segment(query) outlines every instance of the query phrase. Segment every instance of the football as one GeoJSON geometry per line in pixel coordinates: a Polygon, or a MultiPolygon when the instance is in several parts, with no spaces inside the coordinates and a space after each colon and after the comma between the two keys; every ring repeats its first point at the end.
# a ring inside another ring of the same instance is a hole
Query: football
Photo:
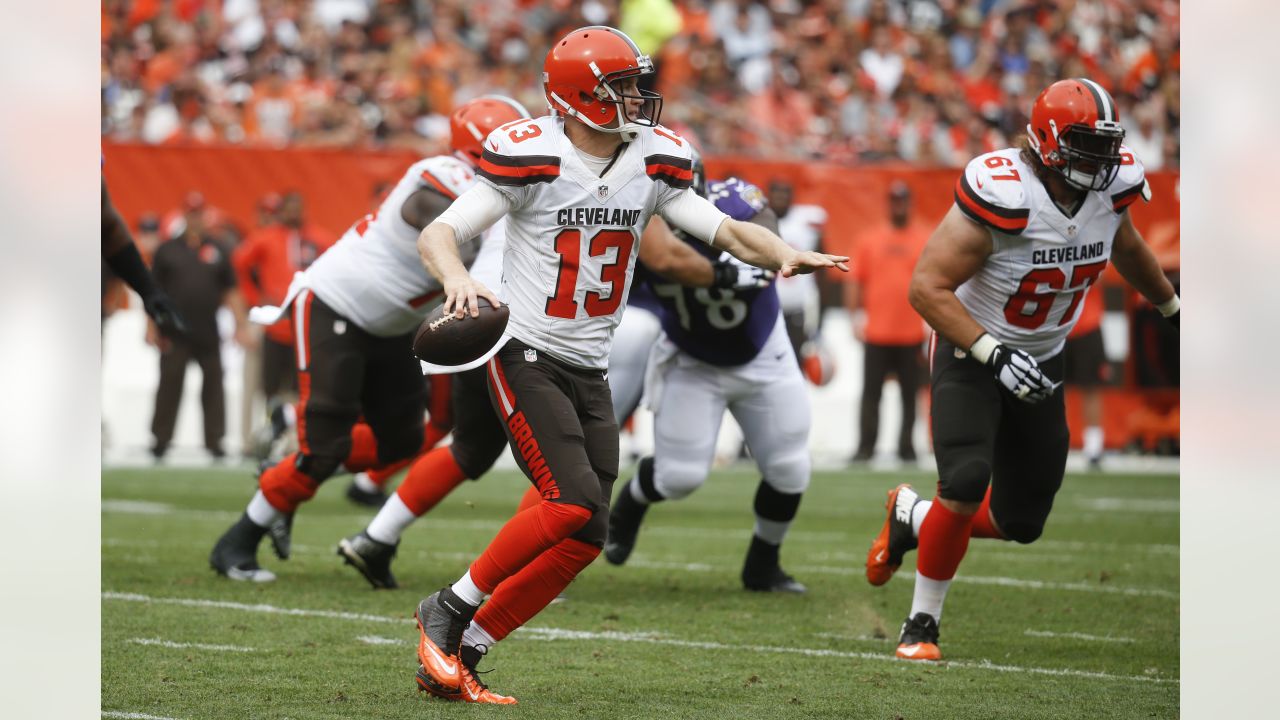
{"type": "Polygon", "coordinates": [[[469,312],[460,318],[454,313],[446,315],[443,311],[443,304],[435,308],[424,320],[416,332],[413,343],[414,354],[421,360],[438,365],[453,366],[465,364],[480,357],[495,345],[505,330],[509,316],[509,310],[505,305],[495,308],[484,298],[478,298],[479,315],[473,318],[469,312]]]}

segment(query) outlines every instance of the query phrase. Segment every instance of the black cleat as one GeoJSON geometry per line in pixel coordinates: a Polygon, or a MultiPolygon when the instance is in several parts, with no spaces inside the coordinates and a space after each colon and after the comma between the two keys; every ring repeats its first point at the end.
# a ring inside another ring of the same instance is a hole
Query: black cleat
{"type": "Polygon", "coordinates": [[[632,497],[629,483],[623,486],[622,490],[614,500],[609,516],[607,538],[604,547],[604,555],[609,563],[615,565],[623,565],[633,551],[637,538],[639,529],[649,505],[638,502],[632,497]]]}
{"type": "Polygon", "coordinates": [[[758,537],[753,535],[741,577],[744,586],[747,590],[763,592],[784,592],[798,594],[807,593],[807,588],[781,568],[779,560],[780,546],[771,544],[758,537]]]}
{"type": "Polygon", "coordinates": [[[939,624],[931,615],[921,612],[907,619],[903,624],[899,643],[895,655],[900,658],[911,660],[941,660],[941,654],[938,646],[939,634],[939,624]]]}
{"type": "Polygon", "coordinates": [[[336,553],[343,558],[345,563],[357,569],[371,584],[376,589],[397,589],[398,584],[391,571],[391,561],[395,556],[399,544],[391,545],[375,540],[364,531],[340,541],[336,553]]]}
{"type": "Polygon", "coordinates": [[[288,513],[280,516],[268,529],[268,533],[274,553],[280,560],[288,560],[291,553],[291,536],[294,514],[288,513]]]}
{"type": "Polygon", "coordinates": [[[255,582],[270,582],[276,579],[275,574],[259,566],[256,559],[257,547],[266,530],[253,523],[246,514],[241,516],[239,520],[220,537],[211,552],[209,559],[210,566],[221,575],[233,580],[255,582]]]}
{"type": "Polygon", "coordinates": [[[346,496],[349,501],[357,505],[368,507],[376,509],[381,508],[388,498],[388,496],[383,489],[379,488],[374,491],[365,490],[359,486],[354,479],[348,486],[346,490],[346,496]]]}

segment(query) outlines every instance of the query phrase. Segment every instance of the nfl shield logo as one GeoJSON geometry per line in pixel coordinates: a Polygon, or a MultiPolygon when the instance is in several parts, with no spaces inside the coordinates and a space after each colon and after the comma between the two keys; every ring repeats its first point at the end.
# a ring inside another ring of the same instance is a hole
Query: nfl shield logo
{"type": "Polygon", "coordinates": [[[1073,224],[1068,227],[1067,232],[1070,237],[1074,237],[1077,233],[1078,229],[1076,225],[1073,224]]]}
{"type": "Polygon", "coordinates": [[[536,350],[530,348],[524,350],[524,359],[528,362],[533,362],[537,360],[537,355],[536,350]]]}
{"type": "Polygon", "coordinates": [[[598,196],[601,201],[605,200],[609,194],[609,187],[606,185],[599,185],[597,192],[598,196]]]}

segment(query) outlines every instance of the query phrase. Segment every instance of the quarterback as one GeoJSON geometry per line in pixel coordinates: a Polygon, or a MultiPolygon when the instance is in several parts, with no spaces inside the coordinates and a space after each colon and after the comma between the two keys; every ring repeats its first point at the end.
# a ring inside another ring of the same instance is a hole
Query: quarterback
{"type": "Polygon", "coordinates": [[[1061,386],[1064,341],[1079,316],[1083,299],[1110,261],[1122,277],[1177,327],[1180,300],[1128,216],[1129,205],[1150,197],[1141,162],[1122,143],[1124,136],[1113,99],[1099,84],[1084,78],[1057,81],[1037,96],[1022,145],[973,158],[956,182],[955,203],[927,243],[916,266],[909,289],[910,302],[935,331],[930,346],[932,429],[939,473],[936,497],[923,501],[910,486],[900,485],[889,493],[886,522],[867,555],[866,576],[873,586],[887,583],[907,551],[919,547],[913,603],[900,635],[896,656],[916,660],[939,660],[939,625],[945,596],[972,536],[1030,543],[1040,537],[1064,473],[1069,440],[1061,386]]]}
{"type": "Polygon", "coordinates": [[[477,297],[497,305],[497,295],[470,275],[459,257],[459,244],[506,216],[506,242],[501,291],[509,306],[508,341],[488,363],[489,394],[519,465],[537,488],[541,500],[510,519],[459,580],[419,602],[418,686],[439,696],[471,702],[513,704],[515,699],[492,692],[475,678],[474,667],[488,649],[539,612],[598,555],[605,540],[609,500],[618,469],[618,434],[606,373],[614,329],[621,318],[643,229],[654,214],[748,263],[790,275],[843,265],[848,258],[793,250],[767,229],[731,219],[694,192],[690,142],[660,125],[661,96],[638,88],[638,78],[653,72],[653,64],[624,33],[605,26],[576,29],[553,44],[544,62],[544,90],[553,115],[509,123],[489,134],[479,166],[480,181],[424,230],[418,241],[423,263],[445,288],[444,310],[478,315],[477,297]]]}

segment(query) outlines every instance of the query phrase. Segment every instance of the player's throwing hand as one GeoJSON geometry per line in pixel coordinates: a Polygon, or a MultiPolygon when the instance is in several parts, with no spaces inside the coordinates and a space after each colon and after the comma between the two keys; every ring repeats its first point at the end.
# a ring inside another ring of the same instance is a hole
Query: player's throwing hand
{"type": "Polygon", "coordinates": [[[495,308],[501,307],[501,303],[495,294],[483,284],[471,277],[470,273],[464,273],[444,279],[443,284],[446,296],[443,305],[444,313],[456,312],[459,318],[463,317],[468,311],[473,318],[479,316],[478,297],[482,297],[489,301],[490,305],[495,308]]]}
{"type": "Polygon", "coordinates": [[[783,277],[791,277],[801,274],[807,274],[826,267],[835,267],[845,272],[849,270],[847,265],[848,257],[828,254],[813,251],[795,252],[781,267],[779,273],[783,277]]]}

